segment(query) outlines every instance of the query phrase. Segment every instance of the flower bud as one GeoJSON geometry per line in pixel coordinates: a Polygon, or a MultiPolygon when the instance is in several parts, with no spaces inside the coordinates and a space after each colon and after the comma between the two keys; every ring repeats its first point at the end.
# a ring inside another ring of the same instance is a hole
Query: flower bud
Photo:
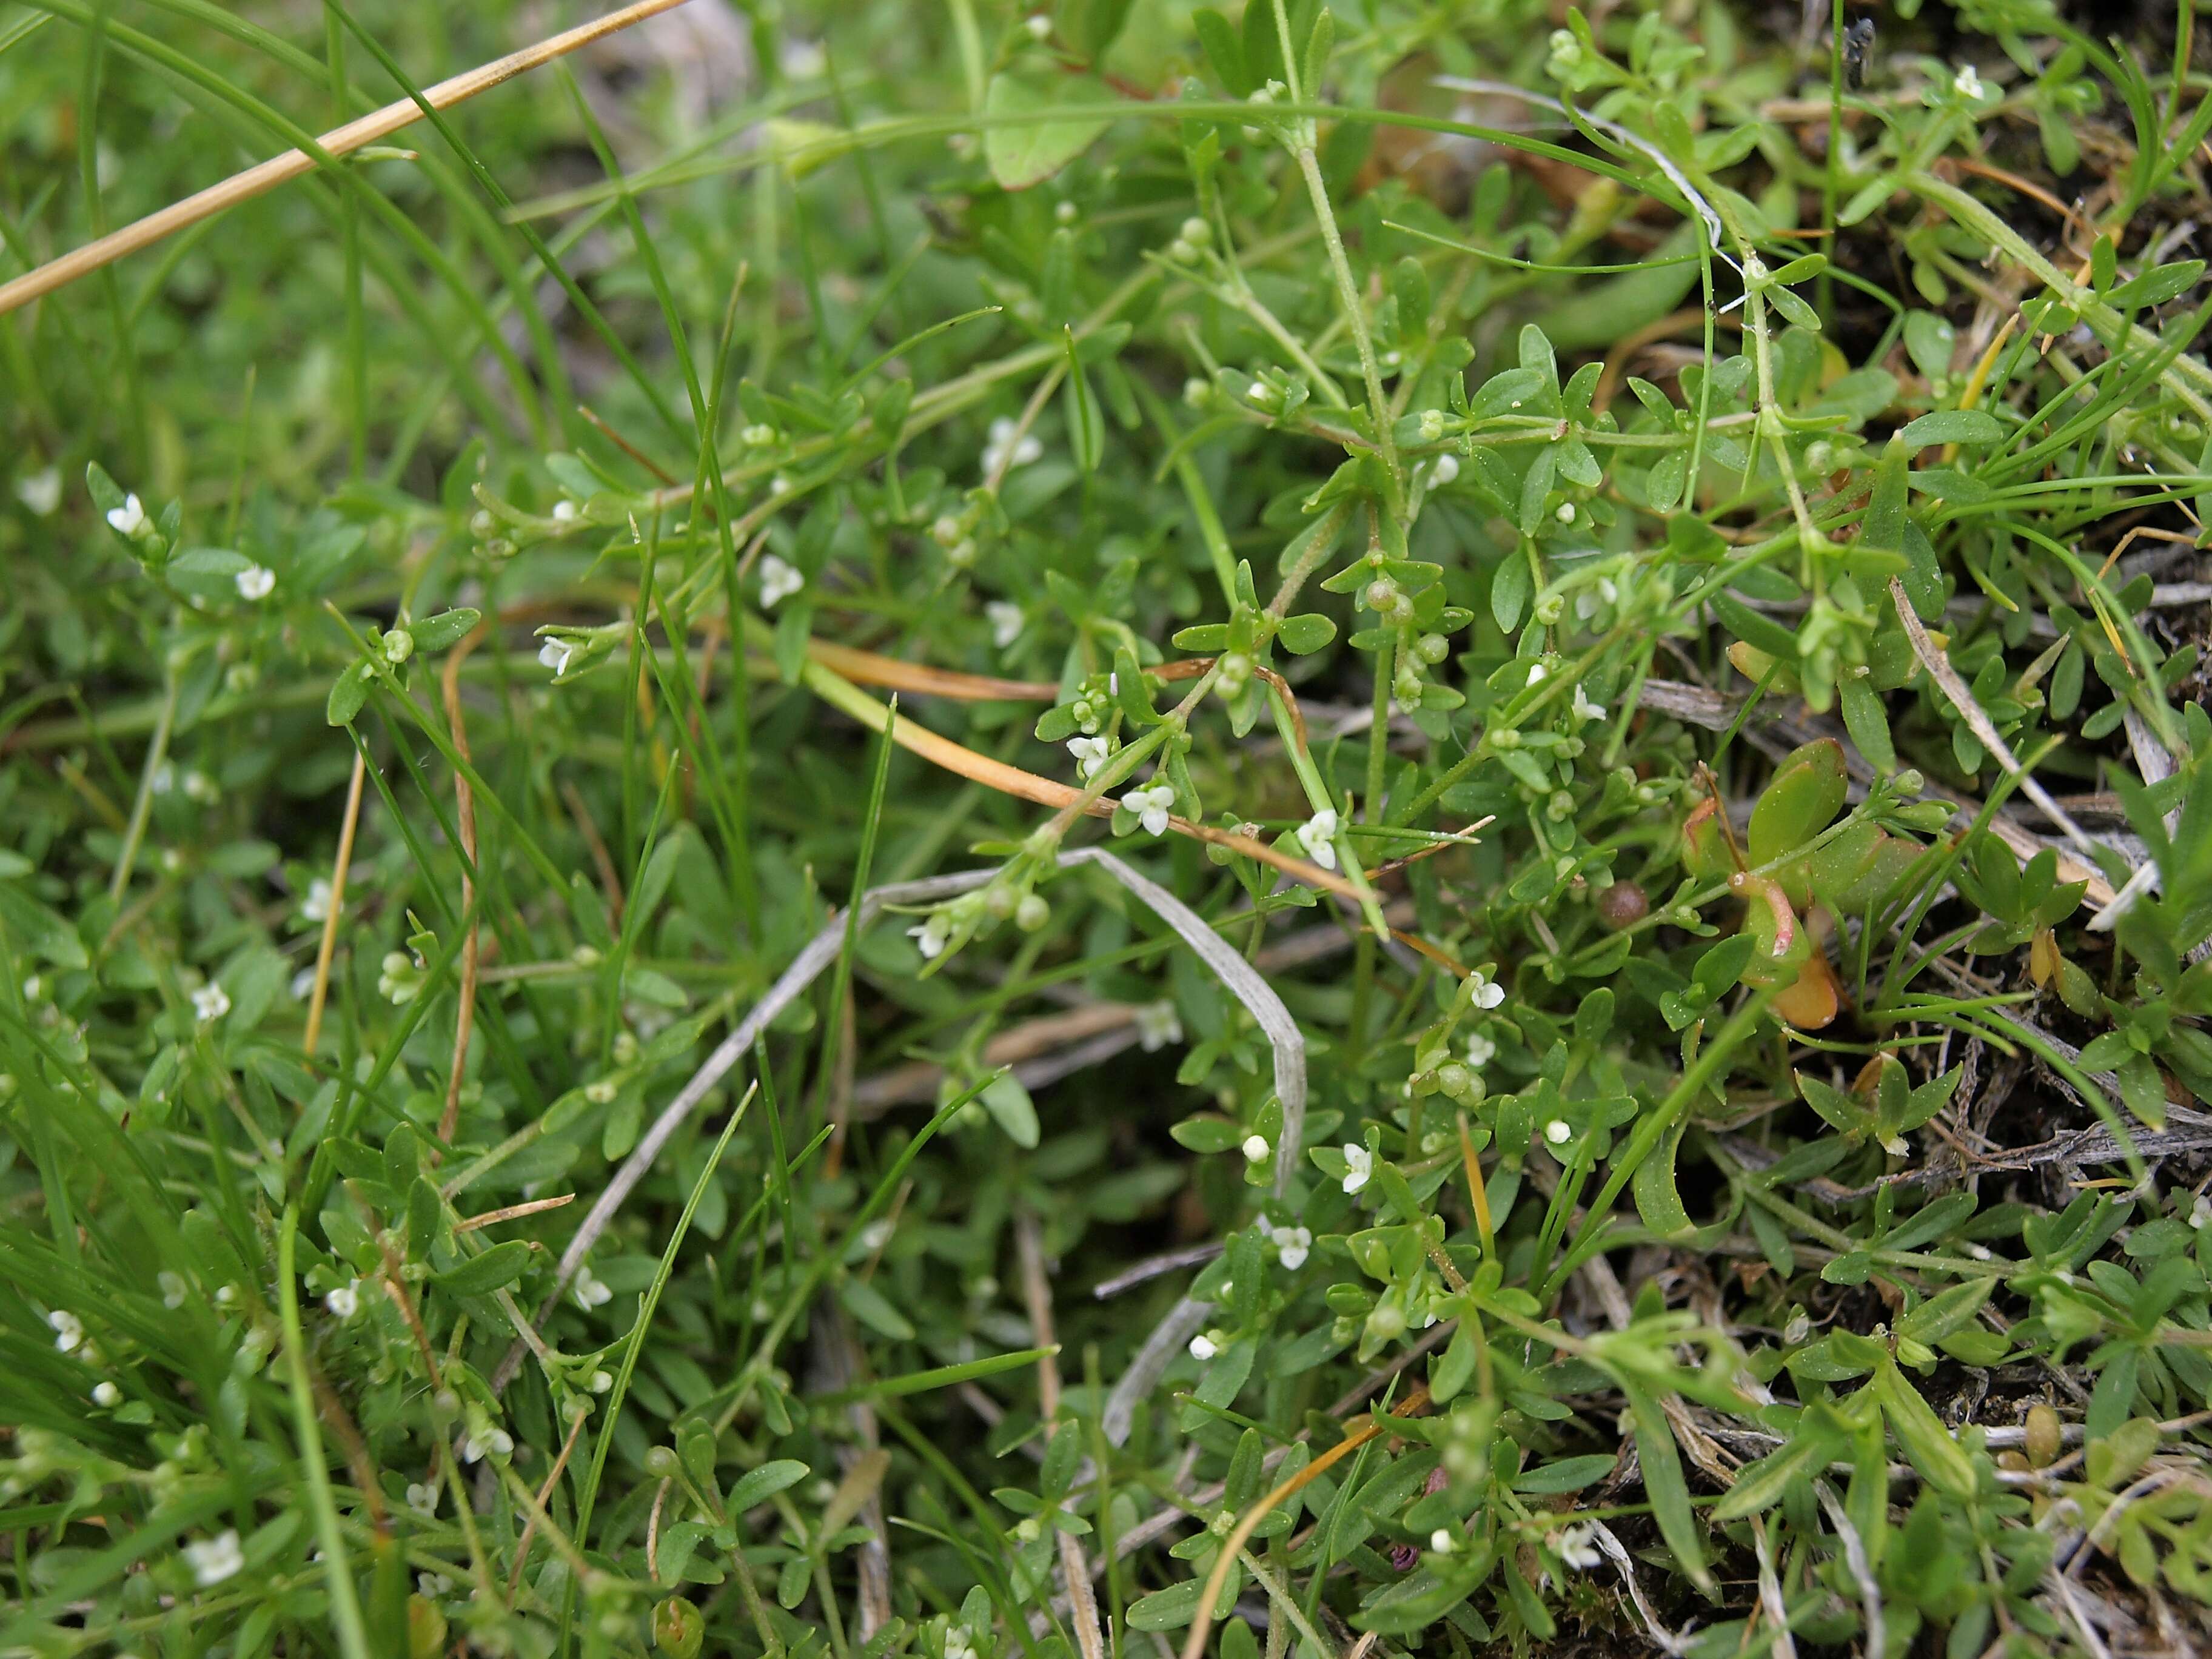
{"type": "Polygon", "coordinates": [[[1023,896],[1014,912],[1014,920],[1017,927],[1025,933],[1034,933],[1043,926],[1048,919],[1051,909],[1047,901],[1034,892],[1023,896]]]}

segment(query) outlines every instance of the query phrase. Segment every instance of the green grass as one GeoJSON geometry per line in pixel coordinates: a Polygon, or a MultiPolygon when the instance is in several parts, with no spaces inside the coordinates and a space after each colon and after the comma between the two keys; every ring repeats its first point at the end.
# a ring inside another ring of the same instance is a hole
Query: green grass
{"type": "MultiPolygon", "coordinates": [[[[1231,1],[691,4],[0,315],[0,1656],[731,1655],[823,1659],[1632,1652],[2180,1653],[2212,1630],[2212,724],[2204,702],[2212,377],[2204,362],[2207,92],[2191,16],[1992,0],[1853,30],[1727,3],[1560,14],[1528,0],[1231,1]]],[[[0,281],[579,16],[518,6],[36,0],[0,12],[0,281]]]]}

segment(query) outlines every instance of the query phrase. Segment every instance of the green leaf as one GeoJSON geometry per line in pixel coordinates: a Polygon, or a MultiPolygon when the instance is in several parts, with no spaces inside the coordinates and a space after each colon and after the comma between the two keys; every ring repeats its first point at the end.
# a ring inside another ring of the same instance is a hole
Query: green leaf
{"type": "Polygon", "coordinates": [[[993,78],[987,91],[984,114],[990,122],[983,137],[986,159],[994,179],[1005,190],[1023,191],[1052,176],[1081,153],[1105,130],[1107,119],[1094,117],[1058,121],[1037,118],[1059,107],[1110,102],[1113,96],[1105,86],[1089,75],[1032,79],[1004,70],[993,78]]]}
{"type": "Polygon", "coordinates": [[[1832,739],[1817,739],[1797,749],[1784,759],[1753,809],[1747,838],[1749,860],[1753,866],[1763,866],[1807,843],[1832,823],[1847,798],[1848,777],[1842,746],[1832,739]]]}
{"type": "Polygon", "coordinates": [[[2006,429],[1992,415],[1979,410],[1936,410],[1922,416],[1907,424],[1898,435],[1904,443],[1915,447],[1940,444],[1986,445],[2002,441],[2006,429]]]}
{"type": "Polygon", "coordinates": [[[1663,1238],[1675,1238],[1689,1233],[1693,1227],[1677,1188],[1675,1164],[1686,1122],[1676,1127],[1635,1169],[1632,1183],[1635,1203],[1646,1227],[1663,1238]]]}
{"type": "Polygon", "coordinates": [[[528,1242],[517,1239],[496,1244],[451,1269],[434,1275],[435,1282],[443,1289],[459,1296],[485,1296],[518,1280],[531,1264],[534,1248],[528,1242]]]}
{"type": "Polygon", "coordinates": [[[481,612],[474,608],[462,607],[447,611],[409,625],[409,631],[417,649],[425,652],[438,652],[458,641],[473,629],[481,620],[481,612]]]}
{"type": "Polygon", "coordinates": [[[1885,1356],[1869,1384],[1902,1451],[1929,1483],[1957,1499],[1972,1498],[1978,1484],[1974,1464],[1913,1384],[1885,1356]]]}
{"type": "Polygon", "coordinates": [[[1284,618],[1278,627],[1276,636],[1288,651],[1296,655],[1308,654],[1326,647],[1336,637],[1336,625],[1331,618],[1321,613],[1303,613],[1284,618]]]}
{"type": "Polygon", "coordinates": [[[326,724],[335,727],[349,725],[365,703],[370,688],[372,672],[367,664],[356,664],[342,672],[334,682],[326,700],[325,713],[326,724]]]}
{"type": "Polygon", "coordinates": [[[896,1340],[912,1340],[917,1333],[912,1325],[878,1289],[867,1280],[848,1277],[838,1287],[838,1301],[860,1322],[878,1334],[896,1340]]]}
{"type": "Polygon", "coordinates": [[[1103,454],[1103,423],[1098,401],[1091,386],[1072,331],[1063,326],[1067,374],[1063,393],[1063,415],[1073,457],[1079,470],[1088,474],[1096,471],[1103,454]]]}
{"type": "Polygon", "coordinates": [[[1040,1142],[1040,1125],[1030,1092],[1010,1071],[994,1079],[982,1089],[979,1099],[1006,1136],[1023,1150],[1034,1150],[1040,1142]]]}
{"type": "Polygon", "coordinates": [[[1844,678],[1838,682],[1840,708],[1845,727],[1864,758],[1885,775],[1896,770],[1896,758],[1884,704],[1869,678],[1844,678]]]}
{"type": "Polygon", "coordinates": [[[1176,1630],[1188,1626],[1195,1614],[1204,1584],[1194,1577],[1139,1599],[1127,1608],[1126,1622],[1132,1630],[1147,1632],[1176,1630]]]}
{"type": "Polygon", "coordinates": [[[1658,1403],[1643,1389],[1622,1377],[1616,1377],[1634,1417],[1638,1458],[1646,1491],[1662,1536],[1684,1571],[1709,1597],[1717,1592],[1705,1558],[1703,1537],[1696,1520],[1674,1435],[1658,1403]]]}
{"type": "Polygon", "coordinates": [[[1191,18],[1200,42],[1216,77],[1231,94],[1240,99],[1247,96],[1255,88],[1246,66],[1241,41],[1237,29],[1219,10],[1208,8],[1197,9],[1191,18]]]}

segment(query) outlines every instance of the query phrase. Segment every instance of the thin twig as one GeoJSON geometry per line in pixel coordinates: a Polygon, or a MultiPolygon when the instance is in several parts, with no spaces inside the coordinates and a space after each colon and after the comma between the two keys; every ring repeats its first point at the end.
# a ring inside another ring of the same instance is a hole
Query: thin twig
{"type": "Polygon", "coordinates": [[[424,118],[423,103],[438,111],[451,107],[519,76],[683,3],[679,0],[636,0],[630,5],[438,83],[422,94],[422,103],[406,97],[319,136],[313,143],[319,155],[301,149],[289,149],[0,285],[1,316],[113,262],[388,136],[424,118]]]}
{"type": "Polygon", "coordinates": [[[587,1415],[579,1409],[555,1462],[539,1489],[535,1507],[530,1515],[516,1547],[507,1596],[507,1607],[513,1607],[540,1516],[570,1457],[587,1415]]]}
{"type": "Polygon", "coordinates": [[[327,996],[328,984],[362,797],[366,768],[365,752],[356,747],[331,879],[327,910],[319,948],[303,1040],[303,1050],[312,1056],[317,1046],[327,996]]]}
{"type": "Polygon", "coordinates": [[[457,1235],[506,1221],[565,1206],[574,1201],[576,1194],[570,1193],[551,1197],[525,1201],[478,1215],[464,1218],[456,1223],[453,1230],[457,1235]]]}

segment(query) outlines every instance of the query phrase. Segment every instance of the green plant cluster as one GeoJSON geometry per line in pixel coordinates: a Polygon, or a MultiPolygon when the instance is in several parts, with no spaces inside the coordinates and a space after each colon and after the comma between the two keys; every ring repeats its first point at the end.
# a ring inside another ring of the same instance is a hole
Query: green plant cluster
{"type": "MultiPolygon", "coordinates": [[[[2212,728],[2203,652],[2212,632],[2208,95],[2191,3],[2093,27],[2053,0],[1791,14],[1712,1],[1583,10],[1521,0],[949,0],[936,5],[693,1],[0,317],[0,1655],[732,1655],[829,1659],[1620,1652],[2040,1655],[2194,1650],[2212,1626],[2212,728]]],[[[12,277],[309,135],[526,41],[541,8],[33,0],[0,15],[0,277],[12,277]]]]}

